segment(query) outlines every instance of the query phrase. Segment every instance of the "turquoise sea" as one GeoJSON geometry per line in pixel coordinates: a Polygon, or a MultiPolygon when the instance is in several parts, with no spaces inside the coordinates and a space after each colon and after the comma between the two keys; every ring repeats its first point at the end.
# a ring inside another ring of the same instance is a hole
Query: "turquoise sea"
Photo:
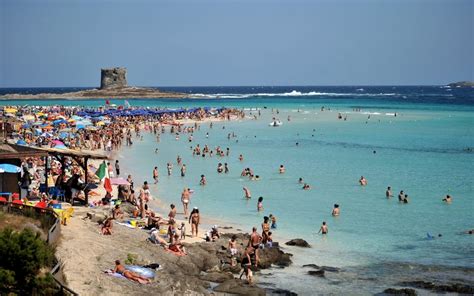
{"type": "MultiPolygon", "coordinates": [[[[325,294],[374,294],[407,280],[429,280],[474,282],[474,236],[461,233],[474,227],[473,179],[474,159],[474,90],[448,90],[442,86],[414,88],[390,87],[375,89],[364,87],[345,89],[292,88],[281,90],[201,89],[199,99],[181,100],[128,100],[134,106],[172,107],[217,106],[245,108],[248,115],[258,113],[249,109],[259,108],[262,115],[257,119],[209,124],[202,124],[192,143],[188,143],[186,134],[177,139],[167,130],[158,143],[154,135],[144,132],[142,141],[136,139],[133,147],[124,147],[117,157],[138,184],[150,179],[153,167],[158,166],[161,175],[159,184],[151,187],[164,206],[174,202],[181,211],[180,193],[184,186],[194,189],[191,206],[198,206],[203,215],[247,231],[261,224],[264,215],[273,214],[278,218],[278,229],[273,232],[275,240],[283,242],[290,238],[302,237],[312,245],[311,249],[286,248],[293,256],[294,264],[289,268],[266,271],[257,280],[264,285],[288,289],[304,295],[325,294]],[[193,157],[189,146],[199,144],[230,149],[230,157],[193,157]],[[311,263],[342,268],[342,273],[326,273],[326,278],[310,277],[301,265],[311,263]],[[240,176],[241,170],[249,166],[262,180],[254,182],[240,176]],[[181,178],[176,163],[177,154],[181,156],[188,169],[186,177],[181,178]],[[396,196],[401,189],[409,194],[409,204],[400,204],[396,196]],[[218,174],[216,170],[218,162],[229,164],[230,174],[218,174]],[[316,234],[323,220],[328,224],[329,234],[325,236],[316,234]],[[258,196],[264,196],[264,213],[257,213],[256,206],[258,196]],[[334,203],[340,204],[341,215],[335,218],[330,215],[334,203]],[[252,200],[244,200],[242,189],[245,185],[252,191],[252,200]],[[301,177],[313,187],[306,192],[297,181],[301,177]],[[269,127],[273,116],[281,119],[283,126],[269,127]],[[166,176],[166,162],[173,162],[173,176],[166,176]],[[198,186],[201,173],[207,176],[208,186],[198,186]],[[368,181],[368,186],[362,187],[357,183],[362,174],[368,181]],[[454,198],[451,205],[441,201],[448,193],[454,198]],[[391,185],[394,197],[387,199],[384,192],[391,185]],[[287,168],[284,175],[277,173],[281,163],[287,168]],[[227,139],[228,133],[236,133],[236,138],[227,139]],[[347,120],[337,119],[339,111],[347,120]],[[245,157],[243,163],[238,160],[239,153],[245,157]],[[436,237],[428,240],[427,232],[436,237]]],[[[41,104],[103,105],[103,100],[75,101],[41,101],[41,104]]],[[[7,101],[12,105],[23,104],[38,105],[37,101],[7,101]]]]}

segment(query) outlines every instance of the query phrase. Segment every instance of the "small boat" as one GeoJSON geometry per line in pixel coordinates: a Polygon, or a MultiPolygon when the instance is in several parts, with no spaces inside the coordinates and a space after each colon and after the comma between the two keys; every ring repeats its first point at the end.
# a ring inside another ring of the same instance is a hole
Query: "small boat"
{"type": "Polygon", "coordinates": [[[282,125],[282,122],[279,120],[275,120],[268,125],[270,126],[277,127],[282,125]]]}

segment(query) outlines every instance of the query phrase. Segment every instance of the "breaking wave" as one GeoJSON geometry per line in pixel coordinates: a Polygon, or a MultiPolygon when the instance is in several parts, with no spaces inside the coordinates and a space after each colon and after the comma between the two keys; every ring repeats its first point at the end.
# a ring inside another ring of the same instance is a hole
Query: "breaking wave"
{"type": "Polygon", "coordinates": [[[360,93],[362,92],[354,93],[343,93],[321,92],[312,91],[308,92],[302,92],[294,90],[290,92],[278,93],[258,93],[236,94],[226,93],[208,94],[204,94],[200,93],[192,94],[191,97],[200,98],[225,98],[230,99],[234,98],[236,99],[240,98],[261,97],[300,97],[323,96],[334,96],[357,97],[365,96],[368,97],[393,96],[401,96],[400,94],[394,93],[360,93]]]}

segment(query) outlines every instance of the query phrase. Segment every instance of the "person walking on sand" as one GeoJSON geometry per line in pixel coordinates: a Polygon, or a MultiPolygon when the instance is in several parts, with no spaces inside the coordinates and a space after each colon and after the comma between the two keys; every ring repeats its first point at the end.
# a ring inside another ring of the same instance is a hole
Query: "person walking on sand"
{"type": "Polygon", "coordinates": [[[188,208],[190,200],[190,189],[185,187],[182,192],[181,195],[181,200],[183,205],[184,215],[185,217],[183,218],[187,219],[188,217],[188,208]]]}
{"type": "Polygon", "coordinates": [[[191,213],[190,217],[188,222],[191,224],[192,236],[193,237],[197,237],[198,235],[198,227],[200,223],[200,215],[199,210],[196,206],[191,213]]]}

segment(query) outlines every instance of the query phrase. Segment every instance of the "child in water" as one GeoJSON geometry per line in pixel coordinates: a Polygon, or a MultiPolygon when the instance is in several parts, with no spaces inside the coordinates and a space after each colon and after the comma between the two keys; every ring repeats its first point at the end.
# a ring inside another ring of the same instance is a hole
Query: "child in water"
{"type": "Polygon", "coordinates": [[[257,210],[258,212],[263,211],[263,198],[261,195],[258,200],[257,206],[257,210]]]}
{"type": "Polygon", "coordinates": [[[271,221],[271,229],[275,229],[277,228],[277,224],[276,221],[277,221],[275,216],[272,215],[274,214],[270,214],[269,217],[271,221]]]}

